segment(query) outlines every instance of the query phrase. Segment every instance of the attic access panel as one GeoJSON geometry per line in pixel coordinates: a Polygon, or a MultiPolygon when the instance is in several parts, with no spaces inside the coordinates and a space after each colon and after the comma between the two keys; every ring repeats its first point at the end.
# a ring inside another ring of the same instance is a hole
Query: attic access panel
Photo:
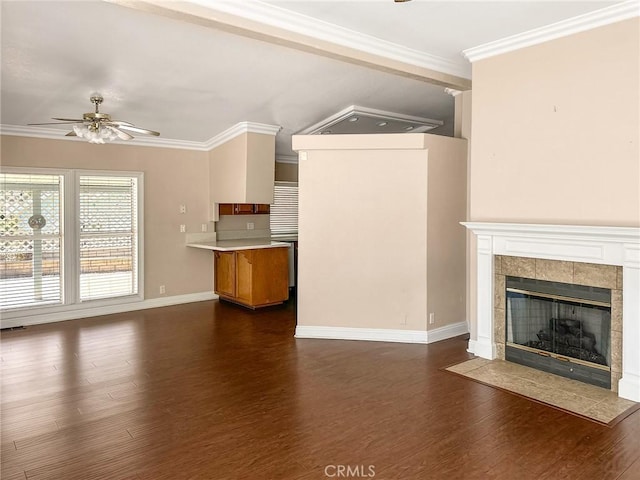
{"type": "Polygon", "coordinates": [[[303,135],[326,134],[350,134],[423,133],[443,125],[443,121],[368,108],[352,105],[325,119],[297,133],[303,135]]]}

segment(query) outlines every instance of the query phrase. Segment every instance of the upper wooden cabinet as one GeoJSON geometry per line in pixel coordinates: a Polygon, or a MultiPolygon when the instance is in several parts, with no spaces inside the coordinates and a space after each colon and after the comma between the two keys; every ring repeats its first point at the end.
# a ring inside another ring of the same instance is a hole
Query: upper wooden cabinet
{"type": "Polygon", "coordinates": [[[259,214],[270,214],[270,204],[239,204],[223,203],[218,206],[219,211],[219,215],[236,215],[259,214]]]}
{"type": "Polygon", "coordinates": [[[273,204],[273,197],[275,170],[275,135],[279,128],[274,126],[248,123],[239,125],[248,125],[243,132],[241,127],[238,134],[224,143],[214,148],[209,152],[210,174],[210,200],[212,204],[234,203],[239,204],[273,204]]]}

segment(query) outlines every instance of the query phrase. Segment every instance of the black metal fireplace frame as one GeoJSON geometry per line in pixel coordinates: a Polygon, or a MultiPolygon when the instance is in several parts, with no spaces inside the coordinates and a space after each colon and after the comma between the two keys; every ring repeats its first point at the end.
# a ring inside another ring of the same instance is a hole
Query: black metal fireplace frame
{"type": "MultiPolygon", "coordinates": [[[[505,359],[517,363],[551,373],[608,389],[611,389],[611,371],[610,367],[547,351],[522,345],[506,342],[505,349],[505,359]]],[[[608,307],[610,312],[611,304],[611,291],[607,289],[552,282],[507,276],[506,282],[505,302],[508,301],[509,292],[525,293],[546,298],[555,298],[562,301],[574,301],[578,298],[591,306],[608,307]],[[578,291],[581,298],[575,296],[578,291]]],[[[505,318],[505,329],[507,327],[505,318]]]]}

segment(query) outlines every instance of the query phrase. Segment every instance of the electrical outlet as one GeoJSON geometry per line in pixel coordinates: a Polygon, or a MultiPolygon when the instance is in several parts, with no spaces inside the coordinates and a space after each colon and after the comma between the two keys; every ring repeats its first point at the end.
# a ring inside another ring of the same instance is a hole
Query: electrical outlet
{"type": "Polygon", "coordinates": [[[179,209],[179,213],[181,214],[185,214],[186,212],[186,205],[180,205],[179,209]]]}
{"type": "Polygon", "coordinates": [[[180,227],[180,231],[181,233],[185,233],[186,231],[186,226],[185,224],[181,224],[180,227]]]}
{"type": "Polygon", "coordinates": [[[247,230],[253,230],[255,226],[253,222],[247,222],[247,230]]]}
{"type": "Polygon", "coordinates": [[[207,232],[208,230],[208,225],[206,223],[202,223],[204,224],[201,224],[201,231],[203,232],[207,232]]]}
{"type": "Polygon", "coordinates": [[[166,290],[165,285],[160,285],[159,288],[159,293],[161,294],[165,294],[166,292],[166,290]]]}
{"type": "Polygon", "coordinates": [[[429,316],[429,324],[435,324],[435,313],[430,313],[429,316]]]}

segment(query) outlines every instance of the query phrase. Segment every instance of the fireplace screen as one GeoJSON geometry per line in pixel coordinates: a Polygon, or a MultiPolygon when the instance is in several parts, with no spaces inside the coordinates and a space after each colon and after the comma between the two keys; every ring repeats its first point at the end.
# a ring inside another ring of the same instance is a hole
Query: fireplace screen
{"type": "MultiPolygon", "coordinates": [[[[512,277],[506,277],[506,359],[570,377],[591,375],[581,370],[575,373],[575,363],[594,369],[610,369],[611,292],[607,289],[512,277]],[[514,348],[522,350],[514,353],[514,348]],[[521,361],[524,356],[527,360],[521,361]],[[556,361],[557,365],[550,363],[556,361]]],[[[601,376],[603,372],[596,372],[596,376],[601,376]]]]}

